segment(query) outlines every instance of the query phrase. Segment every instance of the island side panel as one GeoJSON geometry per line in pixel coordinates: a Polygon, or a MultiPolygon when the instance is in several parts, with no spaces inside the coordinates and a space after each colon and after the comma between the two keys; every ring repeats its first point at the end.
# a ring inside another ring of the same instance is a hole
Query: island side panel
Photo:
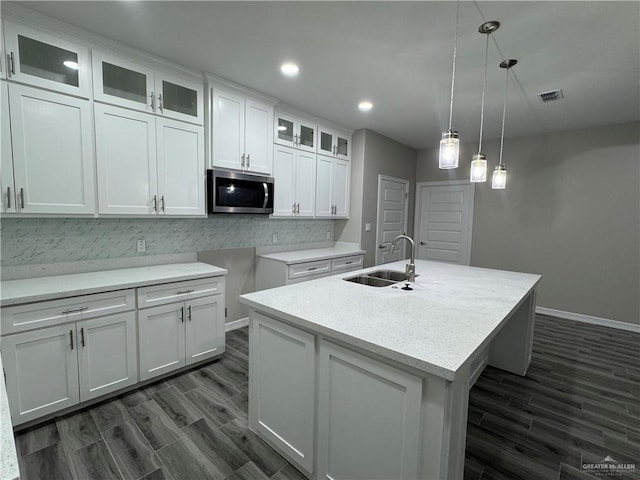
{"type": "Polygon", "coordinates": [[[536,298],[536,290],[534,289],[528,295],[491,342],[488,364],[500,369],[523,376],[525,375],[531,360],[536,298]]]}

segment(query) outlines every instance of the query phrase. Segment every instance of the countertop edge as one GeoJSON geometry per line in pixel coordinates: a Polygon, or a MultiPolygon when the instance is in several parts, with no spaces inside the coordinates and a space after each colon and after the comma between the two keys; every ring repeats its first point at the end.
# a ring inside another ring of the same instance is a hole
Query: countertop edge
{"type": "MultiPolygon", "coordinates": [[[[4,298],[0,299],[0,307],[6,307],[29,303],[105,292],[135,288],[163,283],[169,283],[179,281],[195,280],[204,278],[222,276],[227,275],[228,270],[223,268],[201,262],[195,262],[188,264],[167,264],[167,266],[178,265],[205,265],[211,269],[207,272],[200,272],[179,274],[171,273],[166,276],[126,282],[111,283],[107,282],[98,285],[81,288],[68,289],[36,294],[31,294],[17,295],[10,298],[4,298]]],[[[130,269],[118,269],[116,270],[70,274],[68,276],[76,276],[79,280],[83,275],[99,273],[119,272],[115,274],[123,273],[130,269]]],[[[22,279],[20,280],[11,280],[3,283],[26,281],[31,279],[22,279]]],[[[130,270],[139,269],[147,269],[151,267],[134,267],[130,270]]],[[[51,279],[52,277],[42,277],[51,279]]],[[[163,267],[157,265],[155,267],[163,267]]]]}
{"type": "Polygon", "coordinates": [[[362,249],[349,251],[342,250],[335,253],[312,254],[313,249],[310,250],[272,253],[268,254],[256,255],[256,258],[263,258],[280,262],[289,265],[313,261],[318,261],[354,255],[364,255],[367,251],[362,249]],[[287,260],[277,257],[285,254],[295,254],[299,254],[301,258],[291,260],[287,260]]]}

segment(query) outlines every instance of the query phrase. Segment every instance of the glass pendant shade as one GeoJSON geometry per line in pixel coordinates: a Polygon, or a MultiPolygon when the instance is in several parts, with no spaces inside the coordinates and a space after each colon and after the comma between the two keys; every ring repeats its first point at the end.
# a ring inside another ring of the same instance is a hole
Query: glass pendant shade
{"type": "Polygon", "coordinates": [[[503,165],[497,165],[493,173],[492,180],[492,189],[506,189],[506,177],[507,176],[506,167],[503,165]]]}
{"type": "Polygon", "coordinates": [[[458,167],[459,161],[459,139],[458,132],[448,131],[442,133],[442,138],[440,142],[439,159],[439,169],[453,169],[458,167]]]}
{"type": "Polygon", "coordinates": [[[470,178],[470,182],[478,183],[487,181],[486,180],[487,163],[486,156],[482,153],[478,153],[473,155],[471,165],[470,178]]]}

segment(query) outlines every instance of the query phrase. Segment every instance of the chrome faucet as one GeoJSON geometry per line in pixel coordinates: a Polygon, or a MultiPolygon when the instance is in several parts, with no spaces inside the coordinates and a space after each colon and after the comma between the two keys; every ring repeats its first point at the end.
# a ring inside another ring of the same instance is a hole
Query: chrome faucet
{"type": "Polygon", "coordinates": [[[411,255],[410,263],[407,264],[405,268],[405,274],[409,282],[415,282],[415,247],[414,242],[412,238],[406,235],[402,234],[397,236],[392,242],[390,247],[389,254],[393,253],[397,242],[402,239],[406,240],[410,243],[411,249],[411,255]]]}

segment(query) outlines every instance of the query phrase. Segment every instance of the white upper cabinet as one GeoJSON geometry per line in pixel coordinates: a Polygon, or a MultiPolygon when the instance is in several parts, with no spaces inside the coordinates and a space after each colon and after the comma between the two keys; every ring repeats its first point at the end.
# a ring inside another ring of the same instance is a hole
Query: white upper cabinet
{"type": "Polygon", "coordinates": [[[7,78],[11,80],[84,98],[89,98],[91,91],[90,85],[91,69],[89,49],[82,46],[24,26],[5,21],[4,28],[5,47],[7,58],[6,64],[7,78]]]}
{"type": "Polygon", "coordinates": [[[146,112],[153,113],[155,105],[154,82],[154,69],[100,51],[94,50],[92,54],[94,76],[93,74],[94,100],[146,112]]]}
{"type": "Polygon", "coordinates": [[[103,102],[179,120],[202,125],[204,117],[203,108],[203,83],[196,80],[191,77],[173,74],[165,71],[156,69],[144,64],[95,50],[93,54],[93,71],[94,97],[96,101],[103,102]]]}
{"type": "Polygon", "coordinates": [[[95,104],[96,138],[96,148],[98,171],[98,211],[102,214],[161,215],[205,215],[204,174],[204,128],[198,126],[107,105],[95,104]]]}
{"type": "Polygon", "coordinates": [[[13,164],[9,110],[8,90],[6,82],[2,81],[0,84],[0,128],[1,132],[0,173],[0,191],[2,200],[1,209],[2,213],[16,213],[16,203],[13,164]]]}
{"type": "Polygon", "coordinates": [[[274,143],[295,148],[313,153],[316,152],[317,144],[317,126],[312,122],[284,112],[277,112],[274,133],[274,143]]]}
{"type": "Polygon", "coordinates": [[[16,84],[10,84],[9,88],[12,147],[17,213],[91,214],[95,212],[94,164],[93,159],[93,128],[91,120],[91,110],[89,101],[16,84]]]}
{"type": "Polygon", "coordinates": [[[158,176],[158,189],[160,213],[168,215],[205,215],[205,180],[204,131],[202,127],[167,119],[158,118],[156,132],[158,176]]]}
{"type": "Polygon", "coordinates": [[[343,218],[348,218],[349,214],[350,172],[350,163],[345,160],[317,155],[316,180],[315,217],[343,218]]]}
{"type": "Polygon", "coordinates": [[[351,154],[351,136],[336,131],[332,129],[319,126],[318,129],[318,136],[317,153],[346,160],[350,160],[351,154]]]}
{"type": "Polygon", "coordinates": [[[96,148],[98,179],[98,213],[103,214],[129,214],[138,215],[157,214],[159,207],[159,200],[157,194],[156,138],[155,119],[152,115],[134,112],[107,105],[95,104],[96,148]]]}
{"type": "Polygon", "coordinates": [[[273,217],[297,217],[312,218],[314,214],[316,154],[296,150],[292,148],[274,145],[274,163],[273,174],[276,185],[275,192],[273,217]]]}
{"type": "Polygon", "coordinates": [[[272,171],[272,139],[273,107],[265,102],[245,96],[240,93],[213,87],[212,94],[212,166],[270,175],[272,171]]]}

